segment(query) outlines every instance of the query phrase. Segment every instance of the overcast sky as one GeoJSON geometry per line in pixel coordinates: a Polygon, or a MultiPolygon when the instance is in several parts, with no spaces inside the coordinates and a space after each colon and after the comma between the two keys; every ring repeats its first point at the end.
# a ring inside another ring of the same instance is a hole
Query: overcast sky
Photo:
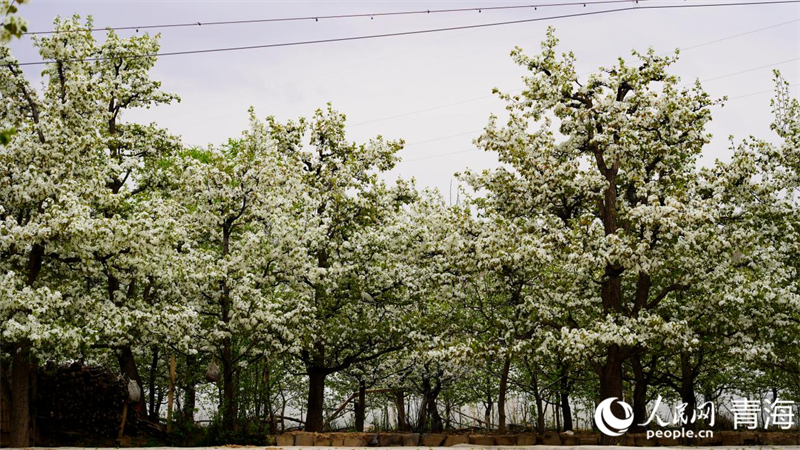
{"type": "MultiPolygon", "coordinates": [[[[503,104],[490,93],[494,86],[506,91],[521,88],[524,70],[512,63],[508,52],[517,45],[529,53],[536,52],[549,24],[556,27],[562,49],[575,51],[579,73],[615,63],[617,56],[629,57],[631,49],[645,50],[651,45],[660,53],[726,39],[684,51],[674,71],[687,83],[699,77],[712,96],[728,95],[732,100],[722,108],[715,108],[710,131],[716,136],[703,157],[706,162],[728,155],[728,135],[741,139],[750,135],[771,138],[770,93],[759,93],[773,88],[771,68],[779,68],[792,85],[800,84],[800,3],[787,5],[635,11],[468,30],[361,41],[161,58],[151,74],[166,90],[181,95],[182,103],[128,115],[127,120],[155,121],[181,136],[186,144],[222,143],[247,127],[247,108],[252,105],[261,118],[272,114],[282,120],[310,115],[328,101],[347,115],[349,138],[360,142],[378,134],[391,138],[404,138],[408,144],[395,174],[416,178],[419,185],[439,187],[446,196],[454,173],[468,167],[477,169],[494,166],[494,156],[474,149],[471,143],[485,124],[490,113],[503,113],[503,104]],[[764,27],[769,29],[734,37],[764,27]]],[[[91,15],[97,27],[323,15],[535,3],[506,1],[461,2],[425,1],[403,2],[143,1],[56,1],[34,0],[20,9],[33,31],[50,29],[54,16],[91,15]]],[[[162,52],[253,45],[445,27],[551,16],[618,7],[589,5],[459,13],[163,29],[162,52]]],[[[27,37],[12,44],[19,61],[39,60],[27,37]]],[[[639,5],[706,3],[716,0],[648,0],[639,5]]],[[[32,67],[25,70],[35,78],[41,68],[32,67]]],[[[570,0],[547,0],[539,3],[563,3],[570,0]]]]}

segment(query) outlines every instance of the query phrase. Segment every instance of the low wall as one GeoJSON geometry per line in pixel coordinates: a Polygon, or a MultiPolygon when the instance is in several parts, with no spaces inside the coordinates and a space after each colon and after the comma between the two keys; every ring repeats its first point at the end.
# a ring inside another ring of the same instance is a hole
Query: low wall
{"type": "MultiPolygon", "coordinates": [[[[297,446],[301,447],[322,446],[340,447],[395,446],[428,447],[451,446],[461,444],[485,446],[507,446],[560,445],[568,446],[585,445],[599,445],[600,434],[576,434],[572,435],[560,433],[493,435],[395,433],[325,433],[291,432],[277,436],[276,441],[277,446],[297,446]]],[[[624,434],[621,445],[630,446],[673,446],[690,444],[704,446],[723,445],[727,446],[748,445],[800,445],[800,435],[796,432],[760,432],[716,431],[713,438],[698,438],[692,443],[673,438],[649,438],[644,434],[624,434]]]]}

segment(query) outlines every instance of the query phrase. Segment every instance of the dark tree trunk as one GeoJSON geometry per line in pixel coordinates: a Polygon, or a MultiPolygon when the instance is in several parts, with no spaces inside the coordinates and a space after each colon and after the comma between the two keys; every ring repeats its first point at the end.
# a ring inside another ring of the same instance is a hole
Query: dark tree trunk
{"type": "Polygon", "coordinates": [[[30,360],[29,345],[25,342],[16,347],[12,358],[11,377],[11,400],[10,447],[18,448],[31,446],[30,437],[30,414],[29,407],[32,370],[32,365],[30,360]]]}
{"type": "Polygon", "coordinates": [[[423,378],[423,395],[419,412],[418,427],[421,432],[427,429],[432,432],[439,432],[443,430],[443,423],[437,407],[437,399],[441,389],[440,382],[431,375],[425,375],[423,378]],[[428,418],[430,421],[430,427],[427,426],[428,418]]]}
{"type": "Polygon", "coordinates": [[[491,416],[493,408],[493,400],[491,394],[491,392],[487,392],[487,397],[485,405],[485,413],[484,415],[485,427],[487,431],[491,429],[491,416]]]}
{"type": "MultiPolygon", "coordinates": [[[[10,406],[11,402],[11,361],[0,359],[0,401],[10,406]]],[[[6,352],[11,354],[13,346],[9,348],[6,346],[0,346],[0,351],[6,352]]]]}
{"type": "Polygon", "coordinates": [[[431,432],[436,433],[443,431],[443,422],[441,417],[438,411],[437,401],[438,393],[438,389],[434,396],[429,397],[428,404],[428,414],[431,419],[431,432]]]}
{"type": "MultiPolygon", "coordinates": [[[[604,198],[599,204],[599,212],[604,228],[605,237],[616,233],[617,227],[617,201],[616,180],[618,172],[618,166],[613,162],[609,164],[605,161],[602,149],[596,146],[593,150],[599,172],[605,177],[607,184],[604,190],[604,198]]],[[[622,349],[616,344],[607,346],[605,360],[597,370],[599,376],[601,401],[613,397],[621,401],[623,389],[622,375],[624,359],[622,355],[622,349]]],[[[601,285],[600,293],[604,314],[623,314],[622,301],[622,275],[625,268],[617,264],[607,264],[604,270],[604,276],[601,285]]],[[[621,443],[621,437],[614,437],[601,434],[601,445],[613,445],[621,443]]],[[[617,417],[625,417],[623,408],[615,401],[611,409],[613,414],[617,417]]]]}
{"type": "Polygon", "coordinates": [[[560,430],[561,428],[561,423],[560,406],[558,401],[557,400],[552,403],[553,409],[554,418],[556,423],[556,430],[560,430]]]}
{"type": "Polygon", "coordinates": [[[538,378],[535,367],[531,366],[526,360],[526,364],[530,372],[536,408],[537,430],[538,433],[544,433],[545,423],[543,400],[538,384],[538,378]]]}
{"type": "Polygon", "coordinates": [[[307,404],[307,414],[305,427],[305,431],[312,432],[322,432],[324,428],[324,420],[323,416],[324,410],[324,393],[326,373],[322,370],[318,369],[308,369],[309,385],[307,404]]]}
{"type": "MultiPolygon", "coordinates": [[[[623,360],[620,354],[620,348],[615,344],[608,346],[606,360],[602,366],[600,372],[600,396],[602,400],[614,397],[621,401],[623,392],[622,372],[623,368],[623,360]]],[[[601,440],[601,445],[615,445],[622,441],[621,437],[608,436],[602,433],[601,440]]],[[[625,412],[618,402],[613,402],[611,409],[613,414],[617,417],[621,418],[625,417],[625,412]]]]}
{"type": "Polygon", "coordinates": [[[366,387],[364,381],[360,379],[358,390],[358,394],[355,412],[355,423],[356,431],[360,432],[364,431],[365,418],[366,412],[366,387]]]}
{"type": "MultiPolygon", "coordinates": [[[[223,389],[222,404],[223,420],[222,422],[228,431],[232,432],[236,431],[236,423],[238,411],[236,387],[234,376],[234,361],[232,353],[232,345],[231,336],[226,336],[222,342],[222,361],[223,389]]],[[[230,296],[230,287],[227,279],[223,279],[220,283],[221,295],[221,319],[224,324],[229,324],[231,319],[232,300],[230,296]]],[[[223,222],[222,231],[222,257],[225,258],[230,252],[230,238],[232,229],[236,218],[230,217],[223,222]]]]}
{"type": "Polygon", "coordinates": [[[196,362],[196,355],[187,355],[184,376],[184,398],[182,415],[183,419],[186,423],[194,424],[194,415],[196,404],[196,389],[195,380],[193,375],[196,362]]]}
{"type": "Polygon", "coordinates": [[[537,414],[537,433],[543,433],[545,428],[545,418],[544,411],[543,402],[542,398],[540,394],[536,394],[535,397],[536,406],[537,414]]]}
{"type": "Polygon", "coordinates": [[[274,406],[272,398],[273,396],[273,385],[270,367],[270,361],[265,359],[264,363],[263,376],[265,391],[265,407],[266,409],[265,414],[267,414],[269,418],[269,435],[277,435],[277,419],[275,416],[274,406]]]}
{"type": "Polygon", "coordinates": [[[647,416],[646,406],[648,383],[641,362],[640,356],[636,355],[631,358],[631,362],[634,375],[633,409],[634,421],[630,432],[645,432],[646,426],[639,425],[646,422],[647,416]]]}
{"type": "Polygon", "coordinates": [[[155,405],[155,410],[156,416],[160,417],[160,409],[162,405],[164,397],[165,394],[168,389],[164,388],[160,388],[159,390],[158,386],[156,389],[157,393],[155,405]]]}
{"type": "Polygon", "coordinates": [[[682,402],[686,404],[685,413],[689,421],[685,424],[686,430],[695,430],[695,423],[691,422],[691,417],[696,408],[696,398],[694,384],[693,368],[692,368],[690,355],[686,352],[681,352],[681,388],[680,393],[682,402]]]}
{"type": "Polygon", "coordinates": [[[159,419],[158,411],[156,408],[156,381],[159,353],[159,348],[153,345],[152,352],[152,359],[149,370],[148,391],[149,402],[148,417],[151,422],[157,423],[159,419]]]}
{"type": "Polygon", "coordinates": [[[183,409],[182,413],[184,421],[189,424],[194,424],[194,416],[196,405],[196,390],[194,384],[191,384],[186,387],[184,394],[184,400],[183,409]]]}
{"type": "MultiPolygon", "coordinates": [[[[128,344],[120,348],[117,352],[117,357],[120,367],[121,373],[127,376],[138,384],[139,388],[143,391],[143,383],[138,372],[135,359],[131,348],[128,344]]],[[[143,414],[147,411],[147,405],[144,396],[140,394],[140,399],[136,406],[140,413],[143,414]]]]}
{"type": "Polygon", "coordinates": [[[394,397],[397,413],[397,426],[399,431],[407,431],[407,426],[405,413],[404,394],[402,390],[397,390],[394,397]]]}
{"type": "Polygon", "coordinates": [[[31,444],[35,446],[40,433],[37,427],[37,418],[36,401],[38,394],[38,377],[39,369],[38,360],[34,359],[30,359],[30,370],[29,403],[30,425],[31,430],[30,435],[31,444]]]}
{"type": "Polygon", "coordinates": [[[417,431],[425,431],[427,419],[427,409],[428,399],[430,395],[431,388],[429,375],[423,373],[422,380],[422,397],[419,408],[418,412],[417,425],[417,431]]]}
{"type": "Polygon", "coordinates": [[[511,359],[510,356],[506,356],[500,376],[498,395],[498,433],[504,433],[506,428],[506,400],[508,376],[509,375],[511,359]]]}
{"type": "Polygon", "coordinates": [[[237,402],[235,389],[234,370],[232,358],[232,352],[230,338],[224,338],[223,343],[222,361],[223,367],[223,422],[228,430],[235,431],[236,427],[237,409],[237,402]]]}
{"type": "Polygon", "coordinates": [[[561,368],[560,393],[560,403],[563,419],[563,431],[569,431],[573,430],[573,423],[571,409],[569,404],[570,382],[568,376],[568,370],[567,366],[562,364],[561,368]]]}
{"type": "MultiPolygon", "coordinates": [[[[10,447],[27,447],[31,445],[30,439],[31,411],[30,397],[31,379],[34,366],[30,352],[30,342],[25,339],[11,347],[13,351],[11,372],[11,400],[10,447]]],[[[26,265],[26,285],[30,287],[34,285],[42,269],[45,247],[40,244],[33,244],[26,265]]],[[[34,111],[34,120],[38,123],[38,113],[34,111]]],[[[43,134],[39,131],[40,140],[44,142],[43,134]]]]}

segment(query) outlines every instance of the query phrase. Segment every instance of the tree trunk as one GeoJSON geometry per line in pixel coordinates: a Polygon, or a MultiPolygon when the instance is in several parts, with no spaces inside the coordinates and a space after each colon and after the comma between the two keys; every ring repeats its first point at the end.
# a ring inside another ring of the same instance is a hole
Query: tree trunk
{"type": "MultiPolygon", "coordinates": [[[[618,172],[618,166],[614,163],[607,164],[604,158],[603,152],[598,146],[593,149],[599,172],[605,177],[607,184],[604,189],[604,197],[599,206],[599,212],[603,223],[605,236],[616,234],[617,226],[617,203],[616,180],[618,172]]],[[[601,401],[613,397],[622,400],[623,384],[622,380],[623,360],[620,347],[616,344],[611,344],[606,349],[606,360],[598,369],[601,401]]],[[[605,268],[603,280],[601,284],[600,295],[603,308],[605,314],[624,314],[622,306],[622,275],[625,269],[621,265],[608,263],[605,268]]],[[[621,437],[615,437],[601,434],[601,445],[613,445],[621,443],[621,437]]],[[[616,417],[621,418],[625,417],[623,408],[615,401],[610,410],[616,417]]]]}
{"type": "Polygon", "coordinates": [[[535,394],[535,398],[537,414],[537,433],[543,433],[545,428],[545,420],[543,402],[541,395],[537,393],[535,394]]]}
{"type": "Polygon", "coordinates": [[[188,424],[194,424],[194,416],[196,405],[196,390],[194,384],[191,384],[186,386],[184,393],[184,401],[182,414],[183,416],[183,421],[188,424]]]}
{"type": "MultiPolygon", "coordinates": [[[[235,432],[236,428],[237,410],[237,398],[235,390],[234,369],[234,362],[232,352],[232,342],[230,336],[226,336],[222,341],[223,387],[223,396],[222,400],[223,404],[223,424],[229,432],[235,432]]],[[[220,282],[221,294],[221,317],[222,321],[225,325],[229,325],[231,318],[231,311],[233,303],[230,294],[230,287],[226,278],[220,282]]],[[[222,259],[226,258],[230,252],[230,239],[233,223],[236,219],[230,217],[223,222],[222,231],[222,259]]]]}
{"type": "Polygon", "coordinates": [[[566,365],[562,364],[561,368],[560,393],[560,399],[563,422],[563,431],[569,431],[573,430],[573,423],[571,409],[569,404],[570,384],[568,376],[568,370],[566,365]]]}
{"type": "Polygon", "coordinates": [[[30,436],[30,417],[29,404],[30,385],[32,373],[32,365],[30,359],[30,349],[28,343],[24,342],[16,346],[13,357],[11,371],[11,399],[10,448],[31,447],[30,436]]]}
{"type": "MultiPolygon", "coordinates": [[[[10,406],[11,402],[11,362],[4,359],[0,359],[0,401],[10,406]]],[[[0,346],[0,351],[12,354],[13,346],[9,348],[6,346],[0,346]]],[[[2,422],[2,417],[0,417],[0,422],[2,422]]]]}
{"type": "Polygon", "coordinates": [[[310,432],[322,432],[324,428],[324,420],[323,416],[324,410],[324,392],[326,375],[324,371],[317,369],[308,369],[309,385],[307,404],[307,414],[306,418],[305,431],[310,432]]]}
{"type": "Polygon", "coordinates": [[[559,401],[557,400],[553,402],[553,409],[554,417],[556,424],[556,430],[560,430],[561,428],[561,421],[560,408],[559,401]]]}
{"type": "MultiPolygon", "coordinates": [[[[135,381],[143,392],[144,385],[139,375],[134,356],[131,348],[128,344],[120,348],[117,352],[117,357],[120,367],[121,373],[129,377],[130,379],[135,381]]],[[[142,414],[147,413],[147,405],[144,396],[140,394],[140,399],[136,406],[137,410],[142,414]]]]}
{"type": "Polygon", "coordinates": [[[222,356],[223,372],[223,422],[228,431],[234,432],[236,428],[237,408],[235,388],[234,371],[232,359],[230,338],[223,339],[223,352],[222,356]]]}
{"type": "Polygon", "coordinates": [[[37,427],[37,402],[36,402],[38,394],[38,379],[39,367],[38,360],[31,358],[30,361],[30,372],[29,401],[30,427],[31,430],[30,435],[31,444],[36,446],[39,433],[37,427]]]}
{"type": "Polygon", "coordinates": [[[647,413],[646,409],[647,393],[648,386],[644,371],[641,362],[640,357],[638,355],[631,357],[631,362],[633,370],[635,382],[633,396],[633,410],[634,420],[631,432],[641,433],[645,431],[646,427],[641,425],[647,420],[647,413]]]}
{"type": "Polygon", "coordinates": [[[406,418],[405,413],[404,394],[402,390],[397,390],[394,397],[397,413],[397,423],[398,431],[406,431],[407,429],[406,418]]]}
{"type": "Polygon", "coordinates": [[[691,422],[691,417],[696,408],[696,399],[694,385],[694,379],[690,356],[688,352],[681,352],[681,392],[680,392],[682,403],[686,404],[685,414],[688,421],[685,425],[687,430],[695,430],[695,422],[691,422]]]}
{"type": "Polygon", "coordinates": [[[427,419],[427,410],[428,400],[431,394],[430,377],[426,374],[422,374],[422,397],[418,413],[417,425],[418,431],[425,431],[427,419]]]}
{"type": "Polygon", "coordinates": [[[531,374],[531,379],[533,387],[535,401],[536,405],[537,431],[539,433],[543,433],[545,426],[545,422],[543,402],[542,396],[540,391],[538,388],[538,378],[535,369],[529,365],[528,366],[529,370],[531,374]]]}
{"type": "Polygon", "coordinates": [[[485,427],[488,432],[491,428],[491,416],[493,408],[493,400],[490,391],[487,394],[487,400],[485,404],[485,412],[484,417],[485,427]]]}
{"type": "MultiPolygon", "coordinates": [[[[286,422],[284,418],[286,414],[287,399],[286,399],[284,391],[282,387],[280,387],[281,399],[281,408],[280,413],[281,417],[280,419],[281,429],[281,433],[285,432],[286,428],[286,422]]],[[[302,410],[301,412],[301,419],[302,417],[302,410]]]]}
{"type": "Polygon", "coordinates": [[[268,415],[269,419],[269,435],[277,435],[277,421],[275,415],[273,400],[273,385],[271,372],[270,361],[265,358],[264,363],[264,367],[262,375],[265,389],[265,415],[268,415]]]}
{"type": "Polygon", "coordinates": [[[498,395],[498,433],[504,433],[506,428],[506,405],[507,384],[510,368],[511,358],[508,354],[504,360],[504,364],[500,376],[498,395]]]}
{"type": "Polygon", "coordinates": [[[183,378],[184,380],[184,398],[182,415],[185,423],[194,424],[194,415],[196,404],[196,387],[193,375],[194,367],[196,363],[196,355],[186,355],[185,366],[183,378]]]}
{"type": "MultiPolygon", "coordinates": [[[[619,345],[613,344],[608,347],[607,351],[606,360],[601,369],[600,374],[600,396],[602,401],[613,397],[622,401],[623,388],[622,375],[623,365],[623,361],[620,355],[619,345]]],[[[601,434],[601,445],[616,445],[622,441],[621,436],[609,436],[601,434]]],[[[621,418],[625,418],[625,411],[618,402],[614,402],[611,406],[611,410],[614,416],[621,418]]]]}
{"type": "Polygon", "coordinates": [[[158,346],[153,346],[152,351],[152,359],[149,370],[148,391],[149,402],[148,415],[150,421],[156,423],[157,423],[159,419],[158,412],[156,408],[156,380],[158,364],[159,350],[158,346]]]}
{"type": "Polygon", "coordinates": [[[434,433],[443,432],[443,422],[438,410],[437,404],[438,390],[428,400],[428,415],[431,419],[431,432],[434,433]]]}
{"type": "MultiPolygon", "coordinates": [[[[33,362],[30,353],[30,341],[24,339],[12,347],[13,352],[11,374],[11,412],[10,447],[27,447],[31,445],[30,438],[30,428],[31,408],[30,399],[31,379],[33,368],[33,362]]],[[[45,247],[41,244],[33,244],[26,265],[26,284],[29,288],[34,285],[42,269],[45,247]]],[[[43,136],[39,130],[40,141],[44,142],[43,136]]],[[[34,116],[38,114],[34,110],[34,116]]]]}
{"type": "Polygon", "coordinates": [[[355,412],[355,427],[357,432],[363,432],[364,428],[366,411],[365,412],[366,404],[366,388],[365,384],[363,380],[359,380],[358,395],[356,407],[355,412]]]}
{"type": "Polygon", "coordinates": [[[420,406],[418,425],[420,431],[425,431],[427,427],[427,419],[430,419],[430,424],[429,431],[435,433],[443,430],[443,423],[437,407],[437,399],[441,389],[440,381],[430,374],[423,377],[423,397],[420,406]]]}

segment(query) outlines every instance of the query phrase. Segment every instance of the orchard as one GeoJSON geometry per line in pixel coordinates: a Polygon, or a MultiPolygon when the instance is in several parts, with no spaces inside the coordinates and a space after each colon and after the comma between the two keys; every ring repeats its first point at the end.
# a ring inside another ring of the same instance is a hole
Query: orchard
{"type": "MultiPolygon", "coordinates": [[[[797,275],[800,239],[800,105],[779,73],[775,72],[773,135],[731,142],[731,159],[703,164],[714,107],[726,101],[706,94],[700,81],[686,84],[671,71],[679,56],[637,50],[585,76],[576,72],[574,55],[562,49],[552,27],[537,51],[512,50],[526,88],[516,93],[495,92],[507,109],[490,115],[474,146],[498,159],[496,168],[457,173],[461,193],[457,201],[392,174],[405,144],[399,137],[350,140],[346,115],[324,102],[307,117],[283,122],[252,108],[242,133],[216,145],[192,146],[159,124],[125,121],[129,111],[181,101],[151,76],[160,47],[158,34],[92,33],[93,23],[77,17],[56,19],[57,34],[34,38],[44,64],[41,86],[29,80],[6,44],[0,52],[0,265],[0,393],[12,448],[32,445],[41,403],[77,402],[72,394],[42,386],[56,371],[117,374],[137,395],[126,401],[131,420],[182,431],[187,440],[200,429],[205,443],[262,443],[264,436],[300,429],[311,432],[376,430],[433,433],[468,430],[490,433],[594,430],[594,408],[612,396],[632,405],[633,431],[645,432],[655,398],[692,412],[716,403],[716,422],[704,418],[686,425],[691,429],[734,429],[730,406],[735,399],[800,400],[800,286],[797,275]]],[[[4,41],[24,31],[24,22],[11,14],[4,41]]],[[[611,410],[620,418],[626,413],[618,403],[611,410]]]]}

